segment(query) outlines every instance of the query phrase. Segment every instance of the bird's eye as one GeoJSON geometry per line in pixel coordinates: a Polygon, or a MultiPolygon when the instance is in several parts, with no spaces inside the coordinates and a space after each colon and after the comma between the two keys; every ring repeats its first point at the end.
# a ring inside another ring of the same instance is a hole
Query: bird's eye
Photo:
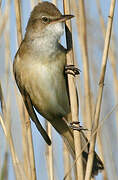
{"type": "Polygon", "coordinates": [[[42,16],[42,21],[45,23],[49,22],[49,20],[46,16],[42,16]]]}

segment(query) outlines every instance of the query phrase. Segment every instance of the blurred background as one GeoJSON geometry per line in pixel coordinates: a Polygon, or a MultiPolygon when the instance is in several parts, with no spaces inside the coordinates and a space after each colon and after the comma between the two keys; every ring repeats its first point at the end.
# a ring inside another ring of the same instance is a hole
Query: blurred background
{"type": "MultiPolygon", "coordinates": [[[[20,43],[24,36],[27,23],[32,9],[40,1],[36,0],[0,0],[0,98],[2,101],[2,107],[0,107],[0,180],[30,179],[45,180],[62,180],[66,174],[68,176],[64,179],[71,180],[77,179],[74,169],[73,161],[68,152],[61,138],[51,126],[45,122],[45,120],[38,114],[41,123],[46,128],[52,140],[52,146],[48,147],[32,122],[30,127],[29,118],[23,104],[22,99],[15,83],[12,71],[12,66],[14,58],[20,44],[20,43]]],[[[73,42],[74,58],[75,62],[81,71],[80,76],[76,78],[76,84],[78,89],[79,99],[79,119],[82,125],[86,128],[90,128],[88,112],[90,113],[92,119],[94,113],[100,76],[105,35],[108,19],[111,0],[97,0],[93,1],[83,0],[85,1],[77,0],[64,1],[60,0],[51,0],[59,9],[64,14],[64,4],[66,3],[70,6],[71,14],[76,15],[72,20],[72,32],[73,42]],[[87,94],[88,90],[90,95],[89,100],[90,106],[88,106],[87,99],[88,98],[87,94]],[[84,31],[84,37],[83,42],[81,37],[84,31]],[[83,4],[84,9],[81,9],[82,5],[83,4]],[[82,48],[84,42],[84,49],[82,48]],[[86,82],[86,76],[88,77],[86,82]]],[[[118,0],[116,2],[111,39],[106,72],[104,86],[100,116],[99,126],[96,144],[96,150],[100,157],[104,161],[105,168],[104,172],[95,177],[96,180],[109,179],[118,180],[118,99],[118,53],[117,49],[118,45],[118,0]]],[[[61,38],[61,42],[65,48],[66,46],[65,33],[61,38]]],[[[89,136],[89,132],[87,132],[87,136],[89,136]]]]}

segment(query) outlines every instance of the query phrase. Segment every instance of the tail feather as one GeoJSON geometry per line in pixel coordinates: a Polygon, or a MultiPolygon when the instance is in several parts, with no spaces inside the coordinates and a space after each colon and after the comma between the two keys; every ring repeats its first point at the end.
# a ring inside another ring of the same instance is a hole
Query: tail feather
{"type": "Polygon", "coordinates": [[[103,170],[104,170],[104,166],[101,160],[95,151],[93,164],[92,175],[95,176],[96,175],[103,170]]]}
{"type": "MultiPolygon", "coordinates": [[[[51,123],[63,138],[64,141],[71,154],[73,158],[74,159],[75,159],[75,155],[74,140],[73,134],[72,132],[65,121],[61,119],[56,120],[58,121],[50,121],[51,123]]],[[[93,164],[92,175],[93,176],[97,175],[99,171],[104,169],[103,163],[102,162],[96,153],[97,152],[95,152],[93,164]]],[[[88,157],[89,147],[89,143],[88,145],[84,150],[82,154],[83,158],[83,166],[85,172],[86,169],[86,165],[88,157]]],[[[82,144],[82,149],[88,142],[88,140],[83,132],[84,131],[80,131],[80,135],[82,144]]]]}
{"type": "MultiPolygon", "coordinates": [[[[65,143],[67,146],[73,157],[74,160],[75,158],[75,153],[74,144],[74,140],[72,132],[69,129],[68,132],[64,132],[63,136],[62,134],[65,143]]],[[[96,175],[104,169],[104,166],[101,160],[95,151],[94,156],[93,164],[92,173],[92,177],[96,176],[96,175]]],[[[84,151],[82,153],[83,159],[83,163],[84,173],[86,169],[86,165],[88,157],[89,147],[89,143],[88,145],[84,151]]],[[[88,141],[86,137],[82,131],[80,133],[81,137],[82,147],[86,146],[84,145],[87,144],[88,141]]]]}

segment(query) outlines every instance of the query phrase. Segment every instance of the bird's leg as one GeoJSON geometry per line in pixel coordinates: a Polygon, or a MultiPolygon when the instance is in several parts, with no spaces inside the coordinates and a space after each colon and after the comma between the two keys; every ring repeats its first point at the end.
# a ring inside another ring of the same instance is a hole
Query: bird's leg
{"type": "Polygon", "coordinates": [[[73,76],[81,74],[80,73],[80,69],[76,67],[73,65],[66,65],[65,68],[65,74],[69,74],[73,75],[73,76]]]}

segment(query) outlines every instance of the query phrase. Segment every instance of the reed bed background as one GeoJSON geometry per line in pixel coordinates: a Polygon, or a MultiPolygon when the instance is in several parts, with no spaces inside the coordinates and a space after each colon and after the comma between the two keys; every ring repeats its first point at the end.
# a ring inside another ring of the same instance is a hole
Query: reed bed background
{"type": "MultiPolygon", "coordinates": [[[[30,120],[22,100],[22,98],[15,83],[12,71],[13,60],[19,46],[24,36],[26,25],[32,9],[38,2],[38,0],[0,0],[0,99],[1,103],[0,112],[0,180],[27,180],[25,179],[32,180],[63,180],[61,179],[70,180],[94,179],[101,180],[117,180],[118,178],[118,94],[118,61],[117,59],[118,53],[117,49],[118,45],[118,1],[115,5],[115,0],[97,0],[93,1],[81,0],[55,0],[49,1],[55,3],[62,13],[75,15],[75,18],[66,24],[72,33],[72,49],[67,56],[67,63],[75,64],[80,68],[81,72],[79,76],[74,79],[73,77],[68,77],[70,94],[71,106],[73,120],[78,119],[83,127],[89,130],[85,132],[90,142],[90,148],[91,152],[95,149],[97,151],[104,163],[105,169],[103,172],[94,178],[90,178],[93,154],[94,153],[90,153],[88,160],[86,174],[85,178],[83,177],[81,159],[81,143],[79,140],[79,132],[74,132],[76,152],[76,162],[73,161],[61,138],[51,126],[39,114],[38,116],[41,122],[46,129],[52,140],[52,146],[47,146],[40,134],[38,132],[35,126],[30,120]],[[77,117],[78,111],[75,105],[77,103],[75,94],[74,96],[75,84],[78,90],[79,104],[79,114],[77,117]]],[[[70,47],[68,34],[67,31],[61,39],[61,43],[66,47],[70,47]]]]}

